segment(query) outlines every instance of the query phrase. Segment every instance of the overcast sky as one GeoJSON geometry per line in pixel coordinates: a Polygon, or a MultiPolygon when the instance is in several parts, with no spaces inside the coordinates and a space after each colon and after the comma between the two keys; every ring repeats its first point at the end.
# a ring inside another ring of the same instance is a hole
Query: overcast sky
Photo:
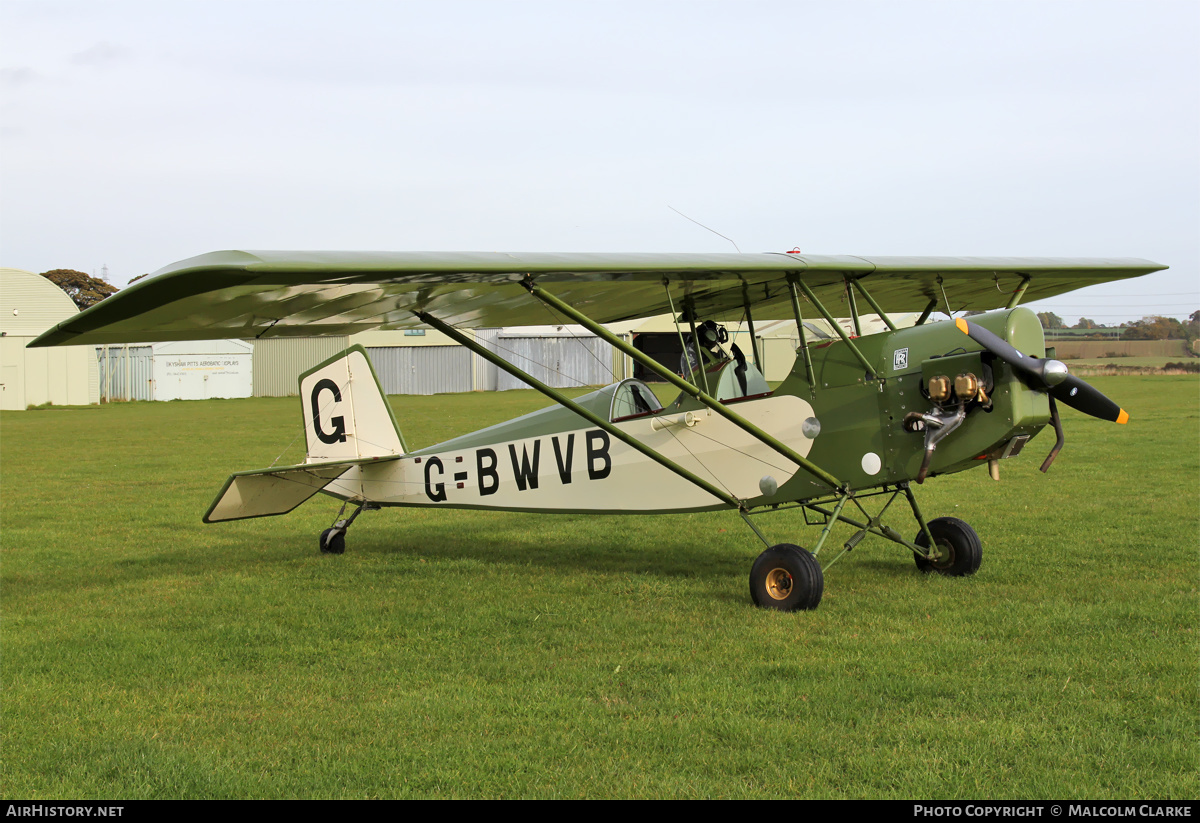
{"type": "Polygon", "coordinates": [[[1133,256],[1168,264],[1172,270],[1127,283],[1100,286],[1035,306],[1111,324],[1155,313],[1185,318],[1200,305],[1200,2],[1124,2],[572,2],[368,2],[364,0],[0,2],[0,265],[39,271],[67,267],[108,276],[115,285],[189,256],[220,249],[497,250],[506,251],[734,251],[731,243],[674,213],[673,207],[750,250],[858,254],[1133,256]]]}

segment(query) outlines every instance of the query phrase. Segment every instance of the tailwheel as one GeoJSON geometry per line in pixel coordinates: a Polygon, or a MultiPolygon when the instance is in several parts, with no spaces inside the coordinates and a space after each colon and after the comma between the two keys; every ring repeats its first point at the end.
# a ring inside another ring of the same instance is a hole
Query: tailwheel
{"type": "Polygon", "coordinates": [[[319,541],[319,548],[322,553],[343,554],[345,550],[345,540],[347,531],[357,517],[364,511],[371,511],[380,509],[380,504],[365,500],[358,503],[356,509],[349,518],[340,519],[350,501],[344,502],[332,527],[322,531],[319,541]]]}
{"type": "Polygon", "coordinates": [[[319,545],[321,553],[342,554],[345,552],[345,529],[334,527],[325,530],[320,534],[319,545]]]}
{"type": "Polygon", "coordinates": [[[790,544],[780,544],[765,550],[756,560],[750,573],[750,590],[752,599],[757,606],[784,611],[809,610],[818,608],[823,592],[823,572],[815,557],[801,547],[790,544]]]}
{"type": "MultiPolygon", "coordinates": [[[[935,571],[945,576],[964,576],[973,574],[980,568],[982,556],[981,542],[976,532],[965,522],[956,518],[944,517],[929,521],[928,526],[936,545],[936,551],[929,557],[913,554],[917,567],[926,573],[935,571]]],[[[929,549],[929,541],[923,529],[918,534],[914,542],[923,549],[929,549]]]]}

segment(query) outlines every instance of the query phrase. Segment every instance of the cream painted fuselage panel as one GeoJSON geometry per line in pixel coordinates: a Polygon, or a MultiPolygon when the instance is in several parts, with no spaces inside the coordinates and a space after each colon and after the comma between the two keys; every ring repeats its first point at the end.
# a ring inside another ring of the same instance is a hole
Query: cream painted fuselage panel
{"type": "MultiPolygon", "coordinates": [[[[580,429],[445,452],[434,449],[382,464],[354,467],[324,490],[333,496],[396,506],[433,506],[513,510],[645,513],[726,508],[725,504],[702,489],[599,428],[580,420],[580,429]]],[[[726,419],[707,410],[672,414],[666,410],[658,414],[617,422],[615,426],[697,476],[743,500],[761,497],[760,480],[769,475],[781,487],[799,467],[726,419]]],[[[804,421],[813,415],[811,404],[796,396],[778,396],[736,403],[736,412],[807,457],[813,442],[801,432],[804,421]]]]}

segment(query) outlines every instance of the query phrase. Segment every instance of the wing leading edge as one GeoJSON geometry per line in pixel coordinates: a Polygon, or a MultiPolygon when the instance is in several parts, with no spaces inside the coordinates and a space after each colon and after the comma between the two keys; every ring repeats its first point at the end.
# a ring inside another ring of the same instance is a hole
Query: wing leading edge
{"type": "Polygon", "coordinates": [[[344,335],[375,329],[423,328],[413,311],[428,312],[454,326],[466,328],[546,324],[547,308],[528,294],[522,283],[528,278],[601,323],[648,317],[679,309],[689,297],[700,317],[739,320],[748,301],[757,320],[792,318],[786,275],[797,274],[831,310],[843,304],[847,278],[857,278],[886,312],[922,311],[932,299],[955,310],[989,310],[1003,306],[1029,277],[1024,303],[1100,283],[1139,276],[1167,268],[1151,261],[1129,258],[889,257],[821,256],[788,253],[732,254],[495,253],[485,252],[351,252],[221,251],[175,263],[42,334],[30,347],[179,340],[344,335]]]}

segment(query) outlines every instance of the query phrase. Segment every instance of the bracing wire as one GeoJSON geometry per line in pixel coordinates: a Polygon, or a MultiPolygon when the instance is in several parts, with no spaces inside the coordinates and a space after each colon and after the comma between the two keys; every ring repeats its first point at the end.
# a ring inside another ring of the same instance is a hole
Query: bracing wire
{"type": "Polygon", "coordinates": [[[700,465],[727,494],[734,496],[733,492],[714,471],[705,464],[703,460],[684,443],[670,428],[666,430],[672,437],[696,463],[700,465]]]}
{"type": "Polygon", "coordinates": [[[612,367],[612,360],[611,355],[607,364],[589,347],[584,343],[583,339],[577,336],[571,328],[570,324],[562,322],[561,318],[549,305],[542,303],[543,308],[547,311],[555,322],[553,325],[560,326],[566,330],[572,339],[576,341],[602,368],[608,372],[614,383],[616,380],[616,375],[612,367]]]}
{"type": "MultiPolygon", "coordinates": [[[[590,385],[563,372],[559,369],[552,368],[534,359],[501,345],[497,342],[493,340],[488,343],[500,350],[509,354],[518,360],[522,360],[544,369],[549,373],[557,375],[564,380],[574,383],[576,387],[585,388],[590,385]]],[[[458,332],[462,330],[455,327],[458,332]]],[[[512,363],[516,365],[515,359],[512,363]]]]}

